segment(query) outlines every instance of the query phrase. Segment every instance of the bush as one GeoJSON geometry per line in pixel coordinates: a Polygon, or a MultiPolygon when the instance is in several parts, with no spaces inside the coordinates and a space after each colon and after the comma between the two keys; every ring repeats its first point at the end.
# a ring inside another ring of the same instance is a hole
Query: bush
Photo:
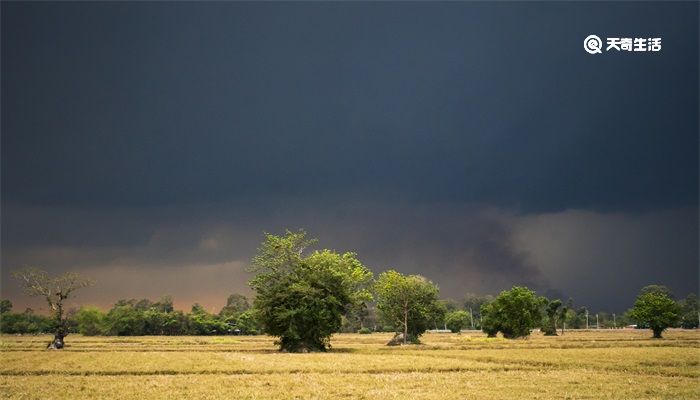
{"type": "Polygon", "coordinates": [[[451,332],[456,333],[460,332],[463,328],[467,327],[470,322],[470,314],[465,311],[459,310],[448,314],[445,321],[447,328],[451,330],[451,332]]]}
{"type": "Polygon", "coordinates": [[[360,334],[370,334],[373,332],[368,328],[364,327],[358,330],[359,335],[360,334]]]}

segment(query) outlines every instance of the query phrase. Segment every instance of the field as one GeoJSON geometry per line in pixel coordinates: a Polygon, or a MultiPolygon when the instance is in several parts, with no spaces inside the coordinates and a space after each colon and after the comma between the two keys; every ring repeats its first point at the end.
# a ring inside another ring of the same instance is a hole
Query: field
{"type": "Polygon", "coordinates": [[[560,337],[547,337],[537,334],[523,340],[487,339],[481,332],[465,332],[461,334],[425,334],[422,346],[384,347],[391,334],[356,335],[342,334],[334,336],[332,351],[322,354],[287,354],[276,351],[271,337],[85,337],[74,335],[67,337],[67,348],[62,351],[42,350],[50,338],[35,336],[2,336],[0,371],[0,397],[17,399],[80,399],[84,398],[133,399],[211,398],[246,399],[334,398],[379,399],[549,399],[553,398],[582,399],[616,398],[625,399],[700,399],[700,331],[671,330],[665,333],[665,339],[652,341],[650,331],[618,330],[568,332],[560,337]]]}

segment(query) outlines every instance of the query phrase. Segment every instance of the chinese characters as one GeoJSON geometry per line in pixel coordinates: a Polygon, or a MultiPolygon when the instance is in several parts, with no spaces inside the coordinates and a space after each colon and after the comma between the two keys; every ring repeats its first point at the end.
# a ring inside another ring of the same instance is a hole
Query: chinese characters
{"type": "Polygon", "coordinates": [[[616,50],[614,51],[656,52],[661,51],[661,38],[625,38],[609,37],[607,40],[607,44],[606,51],[616,50]]]}

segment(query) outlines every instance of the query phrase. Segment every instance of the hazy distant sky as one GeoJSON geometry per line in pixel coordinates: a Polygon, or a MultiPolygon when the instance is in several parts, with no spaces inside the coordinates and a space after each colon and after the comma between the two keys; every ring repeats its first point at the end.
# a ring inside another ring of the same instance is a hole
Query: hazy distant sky
{"type": "Polygon", "coordinates": [[[57,273],[74,269],[98,281],[74,301],[107,307],[119,298],[174,296],[178,308],[196,301],[217,312],[230,292],[249,293],[245,268],[265,232],[304,228],[325,247],[353,251],[377,273],[389,268],[425,275],[439,284],[443,296],[458,299],[466,292],[493,293],[520,283],[546,294],[575,298],[576,304],[618,312],[630,307],[641,285],[666,284],[679,296],[698,291],[698,2],[618,2],[280,3],[2,2],[2,293],[20,308],[35,304],[21,294],[8,272],[23,265],[38,265],[57,273]],[[662,51],[656,53],[614,52],[592,55],[583,50],[583,39],[590,34],[606,37],[662,37],[662,51]]]}

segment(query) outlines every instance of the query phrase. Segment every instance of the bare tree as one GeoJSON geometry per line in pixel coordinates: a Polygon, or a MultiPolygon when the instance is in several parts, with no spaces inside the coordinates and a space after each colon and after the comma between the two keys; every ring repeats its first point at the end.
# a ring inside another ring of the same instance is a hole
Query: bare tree
{"type": "Polygon", "coordinates": [[[45,298],[53,315],[53,319],[55,327],[54,339],[48,344],[47,349],[61,349],[64,345],[64,339],[68,332],[68,319],[64,310],[64,301],[69,298],[75,290],[89,286],[93,284],[91,280],[83,278],[78,274],[74,273],[68,273],[58,276],[50,276],[47,272],[37,268],[30,267],[13,272],[13,277],[19,280],[29,296],[40,296],[45,298]]]}

